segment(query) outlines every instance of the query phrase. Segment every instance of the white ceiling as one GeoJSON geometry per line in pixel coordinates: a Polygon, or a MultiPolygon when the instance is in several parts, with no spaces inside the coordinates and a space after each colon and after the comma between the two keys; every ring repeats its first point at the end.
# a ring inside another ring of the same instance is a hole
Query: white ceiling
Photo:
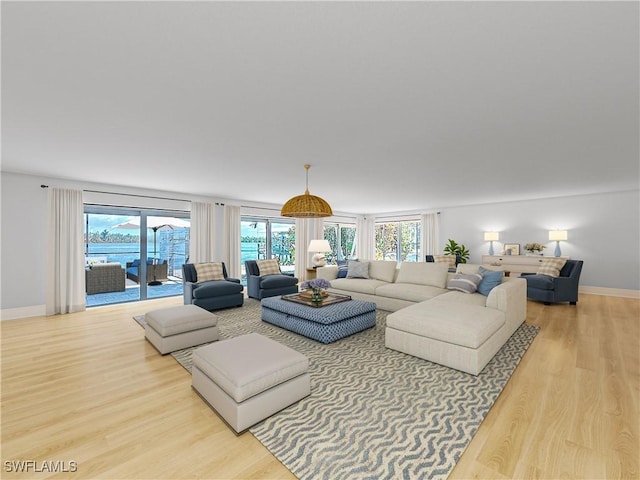
{"type": "Polygon", "coordinates": [[[309,192],[324,197],[337,212],[374,213],[439,208],[448,206],[635,189],[639,188],[639,2],[18,2],[2,1],[2,170],[224,198],[280,204],[305,190],[304,163],[310,163],[309,192]]]}

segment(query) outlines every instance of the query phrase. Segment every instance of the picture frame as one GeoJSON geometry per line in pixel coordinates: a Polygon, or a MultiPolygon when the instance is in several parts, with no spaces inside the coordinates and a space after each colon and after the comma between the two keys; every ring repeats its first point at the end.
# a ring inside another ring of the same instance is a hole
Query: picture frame
{"type": "Polygon", "coordinates": [[[508,255],[520,255],[520,244],[506,243],[504,245],[505,254],[508,255]]]}

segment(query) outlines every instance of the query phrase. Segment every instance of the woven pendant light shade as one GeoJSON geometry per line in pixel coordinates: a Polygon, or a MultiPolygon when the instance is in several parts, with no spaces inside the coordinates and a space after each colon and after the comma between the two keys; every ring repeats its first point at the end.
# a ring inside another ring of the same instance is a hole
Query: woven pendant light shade
{"type": "Polygon", "coordinates": [[[281,215],[285,217],[302,218],[315,218],[328,217],[334,215],[330,206],[323,198],[309,194],[308,187],[308,171],[311,165],[304,165],[307,172],[307,187],[304,194],[293,197],[285,203],[281,210],[281,215]]]}

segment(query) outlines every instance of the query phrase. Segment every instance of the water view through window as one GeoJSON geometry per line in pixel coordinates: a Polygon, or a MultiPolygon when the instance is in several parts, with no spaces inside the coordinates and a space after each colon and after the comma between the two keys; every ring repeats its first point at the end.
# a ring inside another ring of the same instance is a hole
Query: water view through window
{"type": "Polygon", "coordinates": [[[189,246],[190,220],[186,218],[131,210],[114,210],[110,213],[103,213],[94,209],[85,208],[85,253],[87,293],[87,306],[93,306],[162,297],[182,294],[182,265],[187,261],[189,246]]]}

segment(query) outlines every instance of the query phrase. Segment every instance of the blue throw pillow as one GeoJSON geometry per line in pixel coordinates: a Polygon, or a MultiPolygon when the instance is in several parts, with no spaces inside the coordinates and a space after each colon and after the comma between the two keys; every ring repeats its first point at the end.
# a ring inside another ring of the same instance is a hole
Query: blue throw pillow
{"type": "Polygon", "coordinates": [[[140,259],[134,259],[132,263],[132,266],[139,266],[140,264],[140,259]]]}
{"type": "Polygon", "coordinates": [[[338,269],[338,273],[337,278],[346,278],[348,270],[348,264],[346,260],[339,260],[338,262],[337,260],[338,269]]]}
{"type": "Polygon", "coordinates": [[[477,292],[485,296],[488,296],[492,289],[499,285],[502,281],[503,273],[502,271],[496,271],[488,270],[482,267],[479,267],[479,272],[483,277],[480,283],[477,288],[477,292]]]}

